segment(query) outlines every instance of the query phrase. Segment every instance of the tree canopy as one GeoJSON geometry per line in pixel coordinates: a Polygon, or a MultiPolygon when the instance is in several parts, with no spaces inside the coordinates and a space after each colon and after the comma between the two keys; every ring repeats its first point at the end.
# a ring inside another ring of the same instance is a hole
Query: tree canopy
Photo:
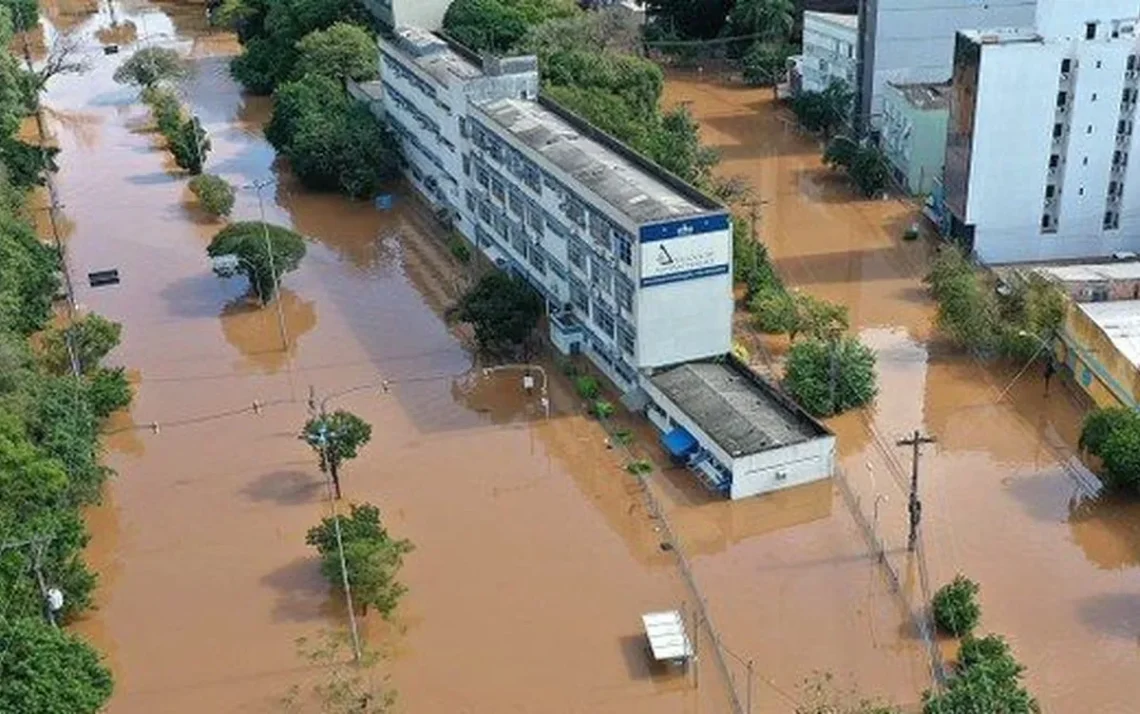
{"type": "Polygon", "coordinates": [[[325,517],[321,523],[308,531],[305,543],[316,548],[321,558],[321,570],[330,584],[337,588],[342,588],[343,575],[346,571],[354,600],[365,612],[371,604],[387,619],[395,609],[406,588],[395,579],[404,557],[414,549],[409,540],[392,538],[381,523],[379,509],[369,503],[351,505],[349,515],[340,517],[340,527],[346,567],[342,572],[336,534],[336,524],[333,517],[325,517]]]}
{"type": "Polygon", "coordinates": [[[161,82],[181,79],[189,75],[189,70],[181,55],[174,49],[157,46],[140,48],[115,70],[113,78],[116,83],[136,85],[144,88],[153,86],[161,82]]]}
{"type": "Polygon", "coordinates": [[[45,365],[56,374],[61,375],[67,373],[71,366],[71,357],[68,347],[68,335],[75,352],[75,359],[80,372],[87,375],[119,344],[122,328],[121,324],[108,320],[97,314],[89,314],[78,318],[68,325],[54,326],[45,331],[41,337],[41,348],[45,365]]]}
{"type": "Polygon", "coordinates": [[[574,0],[455,0],[448,9],[443,20],[443,28],[459,42],[475,51],[485,51],[495,53],[506,53],[522,40],[530,28],[547,20],[571,17],[581,12],[574,0]]]}
{"type": "Polygon", "coordinates": [[[485,274],[461,299],[455,311],[455,318],[472,325],[479,350],[492,357],[505,358],[512,356],[525,348],[543,312],[543,299],[521,278],[512,276],[502,271],[492,271],[485,274]]]}
{"type": "Polygon", "coordinates": [[[976,599],[979,588],[977,583],[958,573],[953,580],[940,588],[935,594],[932,600],[932,610],[935,622],[941,630],[955,636],[968,635],[976,626],[982,613],[976,599]]]}
{"type": "Polygon", "coordinates": [[[785,368],[784,383],[790,394],[810,413],[823,417],[835,415],[871,402],[877,393],[874,352],[853,337],[842,337],[831,341],[812,338],[797,342],[790,348],[785,368]]]}
{"type": "Polygon", "coordinates": [[[332,478],[337,499],[341,497],[339,470],[344,461],[355,458],[359,449],[371,440],[372,426],[353,413],[341,409],[329,414],[322,414],[310,419],[303,428],[302,436],[318,455],[322,472],[328,470],[332,478]]]}
{"type": "Polygon", "coordinates": [[[374,79],[379,75],[379,53],[375,39],[366,28],[343,22],[337,22],[326,29],[313,31],[301,39],[296,46],[299,54],[296,66],[296,74],[302,77],[312,74],[324,75],[341,81],[348,79],[360,81],[374,79]]]}
{"type": "Polygon", "coordinates": [[[42,714],[94,714],[102,709],[113,689],[111,675],[96,652],[75,636],[56,629],[38,619],[20,618],[0,629],[0,676],[0,711],[16,713],[23,712],[42,714]]]}
{"type": "Polygon", "coordinates": [[[760,34],[767,40],[785,41],[790,35],[795,21],[796,6],[793,0],[737,0],[728,17],[729,29],[732,35],[737,36],[760,34]]]}
{"type": "Polygon", "coordinates": [[[306,251],[305,242],[300,235],[281,226],[253,221],[232,223],[217,233],[207,247],[207,255],[212,258],[234,254],[239,260],[233,270],[223,267],[214,269],[223,277],[229,277],[236,273],[244,275],[260,298],[266,302],[274,297],[276,291],[275,276],[278,283],[283,275],[297,269],[306,251]]]}
{"type": "Polygon", "coordinates": [[[209,174],[202,174],[194,177],[189,183],[189,189],[197,198],[203,210],[213,216],[228,216],[232,210],[235,202],[235,195],[233,187],[220,176],[209,174]]]}
{"type": "Polygon", "coordinates": [[[1129,408],[1110,408],[1093,409],[1085,418],[1080,438],[1080,446],[1101,459],[1103,477],[1110,487],[1135,489],[1140,488],[1140,415],[1129,408]]]}

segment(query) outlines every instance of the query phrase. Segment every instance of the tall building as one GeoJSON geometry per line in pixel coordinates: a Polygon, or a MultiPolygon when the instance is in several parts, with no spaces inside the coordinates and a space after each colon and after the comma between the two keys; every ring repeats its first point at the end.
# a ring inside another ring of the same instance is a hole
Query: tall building
{"type": "MultiPolygon", "coordinates": [[[[934,83],[947,81],[951,77],[956,30],[986,27],[1024,27],[1034,23],[1035,0],[860,0],[859,76],[856,88],[858,99],[857,124],[878,128],[886,83],[934,83]]],[[[1096,0],[1063,0],[1076,7],[1082,7],[1096,0]]]]}
{"type": "Polygon", "coordinates": [[[441,29],[443,16],[453,0],[362,0],[365,7],[385,26],[390,29],[399,26],[413,26],[431,30],[441,29]]]}
{"type": "Polygon", "coordinates": [[[380,40],[380,86],[353,92],[370,100],[400,138],[411,184],[495,265],[525,279],[545,298],[552,344],[566,353],[582,352],[624,393],[628,403],[644,408],[662,430],[666,447],[718,490],[740,497],[830,476],[834,455],[834,436],[730,357],[733,308],[731,220],[726,208],[540,95],[535,57],[480,58],[424,30],[402,27],[380,40]]]}
{"type": "Polygon", "coordinates": [[[944,179],[945,203],[951,215],[951,233],[975,250],[984,262],[1010,262],[1100,256],[1140,248],[1140,182],[1128,174],[1134,146],[1133,129],[1140,83],[1140,57],[1136,29],[1140,6],[1135,0],[1101,0],[1077,3],[1060,0],[1040,0],[1035,28],[1019,30],[970,30],[957,34],[944,179]]]}
{"type": "Polygon", "coordinates": [[[857,80],[858,16],[853,14],[842,14],[812,11],[807,11],[803,13],[802,55],[791,58],[791,91],[823,91],[833,81],[839,80],[854,88],[857,80]]]}

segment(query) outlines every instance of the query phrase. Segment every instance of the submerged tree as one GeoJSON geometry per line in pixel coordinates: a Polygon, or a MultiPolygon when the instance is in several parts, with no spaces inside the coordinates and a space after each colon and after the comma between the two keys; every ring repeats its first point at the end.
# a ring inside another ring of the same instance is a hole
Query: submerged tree
{"type": "Polygon", "coordinates": [[[298,638],[297,643],[299,655],[312,666],[311,670],[316,673],[313,681],[292,687],[283,702],[286,712],[301,712],[310,711],[307,705],[311,702],[325,714],[386,714],[391,711],[395,700],[395,692],[388,687],[388,680],[376,670],[381,656],[373,650],[364,647],[356,661],[349,653],[351,639],[349,633],[342,631],[323,631],[316,639],[298,638]]]}
{"type": "Polygon", "coordinates": [[[302,438],[312,447],[319,457],[322,472],[327,470],[330,474],[334,485],[336,498],[341,498],[340,468],[344,461],[355,458],[359,449],[370,441],[372,426],[356,415],[342,409],[329,414],[324,414],[311,418],[303,427],[302,438]]]}
{"type": "Polygon", "coordinates": [[[220,277],[230,277],[237,274],[246,276],[252,287],[263,302],[267,302],[275,296],[281,275],[297,269],[306,251],[305,242],[299,234],[280,226],[259,222],[249,221],[230,224],[216,234],[207,248],[207,256],[215,258],[214,269],[220,277]],[[235,256],[231,259],[221,258],[224,256],[235,256]]]}
{"type": "Polygon", "coordinates": [[[213,216],[228,216],[232,210],[235,200],[234,188],[219,176],[208,174],[202,174],[194,177],[189,183],[189,189],[197,198],[203,210],[213,216]]]}
{"type": "Polygon", "coordinates": [[[152,87],[161,82],[183,79],[189,75],[188,66],[176,50],[158,46],[141,48],[117,68],[113,76],[114,81],[121,84],[128,84],[146,88],[152,87]]]}
{"type": "Polygon", "coordinates": [[[472,325],[479,350],[494,357],[507,358],[526,346],[543,312],[543,299],[522,278],[513,277],[502,271],[493,271],[484,275],[461,299],[455,310],[455,318],[472,325]]]}
{"type": "Polygon", "coordinates": [[[343,545],[345,569],[341,568],[340,550],[336,534],[337,522],[333,517],[325,517],[320,524],[310,529],[306,537],[306,543],[316,548],[321,557],[321,571],[333,587],[342,588],[345,572],[355,601],[366,614],[369,605],[375,607],[387,619],[396,607],[406,588],[396,580],[396,575],[403,562],[403,557],[414,549],[409,540],[392,538],[380,522],[379,509],[372,504],[351,504],[349,517],[339,516],[340,540],[343,545]]]}
{"type": "Polygon", "coordinates": [[[53,327],[44,332],[40,343],[44,363],[55,374],[62,375],[71,368],[73,356],[78,370],[83,374],[88,374],[98,366],[100,361],[119,344],[123,325],[93,313],[82,316],[67,325],[53,327]]]}
{"type": "Polygon", "coordinates": [[[790,394],[809,412],[817,416],[832,416],[869,403],[877,395],[874,352],[854,338],[844,337],[833,340],[807,339],[795,343],[789,351],[785,370],[784,383],[790,394]]]}

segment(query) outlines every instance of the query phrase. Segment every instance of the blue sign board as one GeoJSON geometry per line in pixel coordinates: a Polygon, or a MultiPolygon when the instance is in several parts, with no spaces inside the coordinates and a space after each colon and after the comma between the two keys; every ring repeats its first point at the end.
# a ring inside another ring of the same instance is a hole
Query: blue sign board
{"type": "Polygon", "coordinates": [[[643,226],[639,230],[639,241],[644,243],[718,231],[728,229],[730,224],[729,214],[720,214],[718,215],[702,216],[643,226]]]}

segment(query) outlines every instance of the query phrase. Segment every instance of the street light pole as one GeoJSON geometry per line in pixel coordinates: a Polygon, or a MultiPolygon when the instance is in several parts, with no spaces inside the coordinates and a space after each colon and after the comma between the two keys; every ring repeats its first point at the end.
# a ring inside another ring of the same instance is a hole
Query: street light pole
{"type": "Polygon", "coordinates": [[[286,326],[281,303],[279,279],[275,268],[273,252],[265,214],[264,203],[262,193],[262,189],[274,183],[272,179],[256,180],[247,186],[253,188],[256,192],[258,201],[260,220],[262,225],[264,242],[270,269],[277,315],[279,331],[282,342],[282,349],[287,352],[289,348],[286,326]]]}
{"type": "Polygon", "coordinates": [[[326,487],[333,514],[334,528],[342,577],[342,585],[345,595],[355,660],[358,664],[362,657],[361,647],[348,574],[339,515],[336,504],[336,500],[333,496],[329,457],[327,451],[327,445],[329,434],[326,425],[322,424],[317,435],[317,440],[320,446],[326,477],[326,487]]]}
{"type": "Polygon", "coordinates": [[[549,419],[550,415],[550,403],[548,391],[548,376],[545,368],[540,365],[534,364],[507,364],[483,368],[483,374],[486,376],[498,371],[513,370],[523,370],[528,373],[524,377],[524,388],[531,369],[538,372],[542,375],[541,395],[540,402],[544,410],[545,418],[549,419]]]}

